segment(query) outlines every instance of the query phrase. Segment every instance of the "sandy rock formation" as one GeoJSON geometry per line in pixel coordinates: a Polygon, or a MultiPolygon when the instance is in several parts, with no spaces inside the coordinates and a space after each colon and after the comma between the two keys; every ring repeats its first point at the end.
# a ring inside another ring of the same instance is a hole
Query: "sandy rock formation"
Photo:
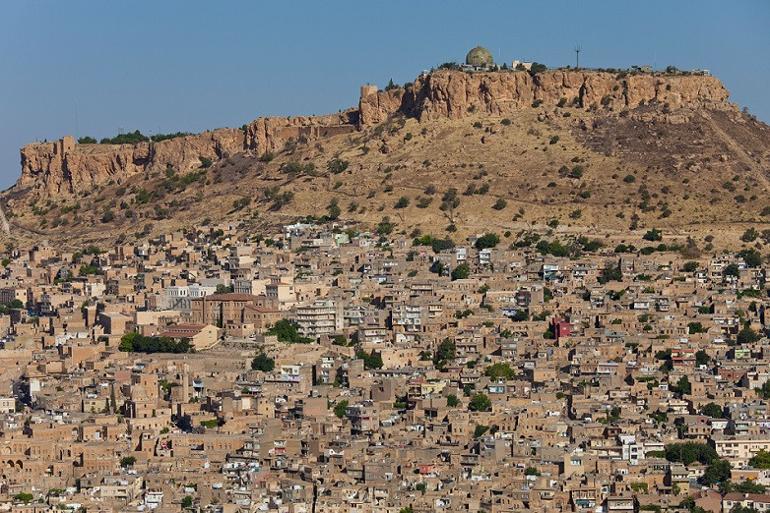
{"type": "Polygon", "coordinates": [[[175,138],[158,142],[145,142],[134,145],[88,144],[77,144],[72,136],[68,136],[54,142],[28,144],[21,149],[21,175],[17,183],[17,187],[39,193],[56,196],[74,194],[114,180],[119,183],[131,176],[147,171],[162,170],[169,166],[182,173],[200,167],[202,157],[215,160],[243,150],[244,133],[237,129],[219,129],[194,135],[175,138]]]}
{"type": "Polygon", "coordinates": [[[618,107],[634,108],[643,103],[655,102],[673,109],[683,107],[724,107],[729,94],[719,80],[713,77],[696,75],[675,76],[647,74],[622,76],[604,72],[569,70],[548,71],[532,76],[526,72],[505,72],[471,73],[442,70],[419,78],[407,91],[399,109],[419,118],[433,119],[442,117],[459,118],[475,111],[496,115],[512,114],[517,110],[538,103],[556,106],[560,101],[585,108],[618,107]]]}
{"type": "Polygon", "coordinates": [[[267,117],[257,119],[246,126],[245,148],[253,151],[259,155],[282,150],[287,142],[300,140],[309,141],[342,133],[350,133],[354,131],[358,120],[358,112],[354,109],[350,109],[340,113],[323,116],[267,117]]]}
{"type": "Polygon", "coordinates": [[[383,122],[392,114],[402,109],[402,105],[405,91],[401,87],[383,91],[379,91],[376,86],[366,85],[361,88],[361,93],[358,110],[359,116],[359,121],[362,126],[371,126],[383,122]]]}

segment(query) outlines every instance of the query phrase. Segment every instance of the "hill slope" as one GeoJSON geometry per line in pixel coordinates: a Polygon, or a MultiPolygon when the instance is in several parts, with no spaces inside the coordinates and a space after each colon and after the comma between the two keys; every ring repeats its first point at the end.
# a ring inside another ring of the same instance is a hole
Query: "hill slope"
{"type": "Polygon", "coordinates": [[[329,215],[370,229],[387,218],[397,231],[440,234],[457,230],[455,237],[486,231],[544,231],[555,227],[562,233],[601,233],[616,240],[631,240],[647,227],[660,227],[683,236],[717,235],[723,244],[735,240],[749,224],[764,222],[769,211],[770,128],[730,105],[724,87],[713,77],[568,71],[552,71],[533,76],[523,72],[469,73],[439,70],[401,88],[382,92],[365,85],[358,107],[333,116],[259,119],[240,129],[225,129],[153,143],[133,145],[80,145],[69,139],[22,148],[22,175],[17,184],[1,195],[14,237],[34,240],[43,237],[72,243],[141,237],[154,233],[223,222],[237,222],[245,232],[266,232],[300,217],[329,215]]]}

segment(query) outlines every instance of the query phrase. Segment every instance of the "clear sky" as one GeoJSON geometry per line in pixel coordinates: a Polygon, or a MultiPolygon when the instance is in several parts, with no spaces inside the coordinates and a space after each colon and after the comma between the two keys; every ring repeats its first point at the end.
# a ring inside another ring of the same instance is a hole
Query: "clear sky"
{"type": "Polygon", "coordinates": [[[589,1],[506,1],[396,0],[372,2],[323,0],[307,1],[146,0],[120,1],[48,0],[14,0],[0,5],[0,186],[8,186],[19,176],[19,146],[35,140],[54,139],[66,134],[103,137],[138,128],[146,133],[200,130],[225,126],[238,126],[260,115],[322,114],[355,105],[361,83],[409,82],[422,70],[447,61],[461,61],[468,49],[478,44],[488,47],[499,61],[534,60],[553,67],[574,63],[574,45],[582,45],[581,65],[593,67],[626,67],[634,64],[675,65],[683,69],[706,68],[724,81],[736,103],[770,122],[770,0],[721,1],[701,0],[589,1]]]}

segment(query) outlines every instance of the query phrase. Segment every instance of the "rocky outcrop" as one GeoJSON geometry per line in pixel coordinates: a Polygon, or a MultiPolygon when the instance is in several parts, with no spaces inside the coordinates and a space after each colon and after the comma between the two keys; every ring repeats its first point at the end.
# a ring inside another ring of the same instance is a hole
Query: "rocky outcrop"
{"type": "Polygon", "coordinates": [[[474,112],[496,115],[514,114],[516,110],[540,104],[555,106],[561,104],[586,108],[633,108],[645,103],[655,103],[671,109],[727,106],[728,93],[719,80],[711,76],[693,75],[616,74],[604,72],[571,70],[554,70],[531,75],[526,72],[504,72],[472,73],[442,70],[420,77],[403,92],[363,90],[359,108],[361,124],[365,126],[379,123],[391,115],[398,112],[421,119],[460,118],[474,112]]]}
{"type": "Polygon", "coordinates": [[[350,133],[356,130],[359,115],[355,109],[350,109],[337,114],[322,116],[268,117],[257,119],[246,126],[245,143],[245,148],[254,152],[259,155],[280,151],[290,142],[306,142],[344,133],[350,133]]]}
{"type": "Polygon", "coordinates": [[[399,87],[384,91],[380,91],[374,86],[366,85],[361,88],[361,94],[359,102],[359,121],[362,126],[368,126],[378,124],[384,121],[392,114],[402,109],[405,90],[399,87]]]}
{"type": "Polygon", "coordinates": [[[459,73],[439,73],[427,76],[425,81],[417,84],[415,102],[420,117],[435,117],[439,116],[458,117],[463,115],[470,109],[493,114],[509,114],[518,109],[540,103],[556,106],[561,102],[585,108],[612,107],[616,106],[633,108],[642,103],[656,102],[662,105],[668,104],[670,108],[693,107],[724,103],[728,94],[720,82],[713,77],[695,76],[672,76],[636,75],[621,77],[610,73],[575,71],[552,71],[531,76],[526,72],[477,74],[459,73]]]}
{"type": "Polygon", "coordinates": [[[16,187],[54,196],[67,195],[89,190],[94,187],[112,181],[119,183],[131,176],[148,171],[163,170],[170,166],[182,173],[200,167],[202,158],[216,160],[243,150],[244,132],[237,129],[219,129],[194,135],[179,137],[159,142],[145,142],[134,145],[88,144],[77,144],[71,135],[55,142],[29,144],[21,149],[21,174],[16,187]]]}

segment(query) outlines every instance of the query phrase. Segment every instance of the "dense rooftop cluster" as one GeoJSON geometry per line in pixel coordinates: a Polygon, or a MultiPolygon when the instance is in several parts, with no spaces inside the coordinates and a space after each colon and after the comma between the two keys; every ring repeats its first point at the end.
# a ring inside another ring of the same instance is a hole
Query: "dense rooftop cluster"
{"type": "Polygon", "coordinates": [[[333,228],[327,224],[297,223],[268,239],[240,237],[228,226],[173,233],[143,242],[71,252],[45,244],[6,251],[0,285],[0,358],[4,371],[0,380],[0,511],[48,511],[127,512],[150,511],[361,513],[568,511],[763,511],[770,507],[770,436],[767,414],[770,392],[765,311],[768,295],[765,264],[757,250],[707,255],[670,241],[666,233],[651,229],[638,244],[612,248],[587,237],[563,241],[534,234],[484,233],[460,242],[417,233],[405,238],[382,226],[373,234],[333,228]]]}

